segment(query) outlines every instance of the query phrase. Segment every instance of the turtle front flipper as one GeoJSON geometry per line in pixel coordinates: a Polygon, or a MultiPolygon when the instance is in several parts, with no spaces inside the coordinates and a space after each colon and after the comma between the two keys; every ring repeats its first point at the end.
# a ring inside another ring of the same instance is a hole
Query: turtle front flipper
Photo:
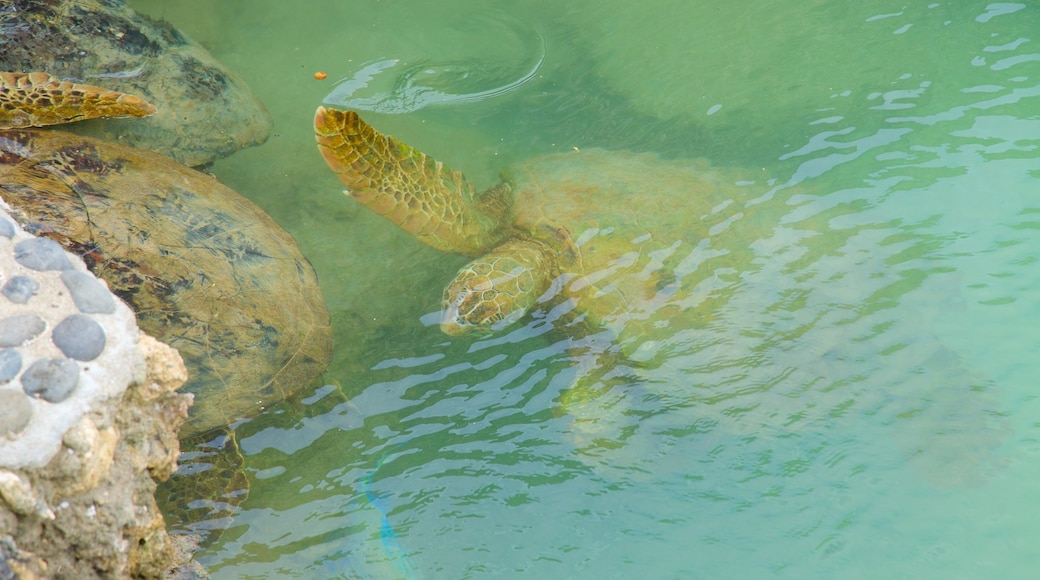
{"type": "Polygon", "coordinates": [[[102,117],[143,117],[153,114],[156,110],[154,106],[138,97],[94,86],[63,81],[45,73],[37,72],[30,73],[0,72],[0,129],[54,125],[102,117]]]}
{"type": "Polygon", "coordinates": [[[463,175],[392,137],[383,135],[366,123],[354,112],[318,107],[315,117],[315,131],[319,149],[330,168],[336,173],[354,199],[430,246],[440,250],[474,256],[480,255],[506,237],[505,219],[508,213],[508,204],[502,203],[501,185],[478,197],[463,175]]]}

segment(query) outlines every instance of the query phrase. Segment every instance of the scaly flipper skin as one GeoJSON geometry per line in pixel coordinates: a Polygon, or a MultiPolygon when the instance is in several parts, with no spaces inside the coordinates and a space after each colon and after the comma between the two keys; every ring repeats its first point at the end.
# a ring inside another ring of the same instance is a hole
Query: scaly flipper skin
{"type": "Polygon", "coordinates": [[[508,222],[504,223],[506,206],[500,202],[503,185],[492,189],[489,194],[479,198],[463,175],[392,137],[383,135],[359,118],[355,112],[318,107],[315,117],[315,131],[319,150],[329,166],[346,186],[349,194],[358,201],[426,244],[439,250],[477,257],[508,236],[508,222]]]}
{"type": "Polygon", "coordinates": [[[138,97],[89,85],[65,82],[45,73],[37,72],[28,73],[0,72],[0,129],[35,127],[60,124],[101,117],[144,117],[155,113],[155,107],[138,97]]]}

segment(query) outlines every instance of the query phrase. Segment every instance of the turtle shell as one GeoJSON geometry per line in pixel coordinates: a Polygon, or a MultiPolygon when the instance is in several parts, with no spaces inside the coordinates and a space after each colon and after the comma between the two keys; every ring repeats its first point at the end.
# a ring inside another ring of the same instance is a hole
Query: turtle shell
{"type": "MultiPolygon", "coordinates": [[[[563,296],[574,301],[576,310],[586,315],[594,326],[609,328],[623,339],[628,335],[651,336],[682,311],[685,327],[696,324],[688,310],[703,301],[720,298],[714,290],[731,286],[732,278],[756,259],[750,244],[770,232],[778,218],[776,204],[763,204],[750,211],[748,203],[768,190],[764,177],[756,182],[753,174],[716,168],[702,160],[667,161],[650,154],[591,149],[543,156],[512,168],[504,176],[513,188],[513,212],[516,228],[551,244],[559,254],[563,296]]],[[[693,316],[710,316],[711,308],[699,308],[693,316]]]]}
{"type": "Polygon", "coordinates": [[[269,134],[272,119],[261,102],[252,93],[246,83],[201,47],[168,23],[152,20],[135,12],[122,0],[49,0],[45,2],[18,1],[0,3],[0,71],[45,71],[63,80],[96,85],[144,98],[159,110],[147,119],[109,120],[103,123],[82,123],[71,131],[156,151],[191,166],[205,165],[240,149],[263,142],[269,134]]]}
{"type": "Polygon", "coordinates": [[[140,328],[180,351],[190,372],[185,388],[196,396],[191,415],[181,432],[186,436],[227,425],[308,385],[324,371],[331,355],[331,329],[313,268],[300,253],[293,238],[258,207],[213,178],[157,154],[57,131],[15,130],[0,132],[0,196],[12,207],[14,216],[30,232],[53,239],[83,258],[91,270],[136,311],[140,328]]]}

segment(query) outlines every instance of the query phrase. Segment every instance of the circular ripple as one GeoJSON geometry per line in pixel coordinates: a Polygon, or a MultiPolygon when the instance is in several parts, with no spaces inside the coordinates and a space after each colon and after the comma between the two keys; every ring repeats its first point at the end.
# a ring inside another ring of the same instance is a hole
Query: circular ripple
{"type": "MultiPolygon", "coordinates": [[[[536,78],[546,58],[547,48],[544,35],[527,23],[503,12],[491,11],[486,13],[468,15],[468,22],[482,39],[492,39],[497,50],[478,59],[455,62],[436,62],[424,61],[405,64],[396,59],[384,60],[366,65],[351,78],[340,82],[322,101],[327,104],[345,108],[389,114],[409,113],[434,105],[471,103],[493,98],[515,90],[536,78]]],[[[479,43],[480,39],[474,38],[467,41],[479,43]]]]}

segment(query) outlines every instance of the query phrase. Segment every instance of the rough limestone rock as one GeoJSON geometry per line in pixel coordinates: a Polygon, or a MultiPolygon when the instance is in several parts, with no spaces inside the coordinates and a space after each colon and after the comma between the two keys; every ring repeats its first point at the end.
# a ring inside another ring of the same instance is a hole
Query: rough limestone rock
{"type": "Polygon", "coordinates": [[[33,237],[14,225],[5,207],[0,207],[0,289],[17,280],[28,292],[0,292],[0,462],[0,578],[88,578],[159,577],[172,564],[173,547],[153,497],[156,480],[164,480],[175,470],[179,449],[177,431],[186,418],[192,396],[175,392],[187,377],[178,352],[138,331],[132,312],[87,271],[81,260],[33,237]],[[64,326],[74,325],[74,332],[57,332],[64,326]]]}

